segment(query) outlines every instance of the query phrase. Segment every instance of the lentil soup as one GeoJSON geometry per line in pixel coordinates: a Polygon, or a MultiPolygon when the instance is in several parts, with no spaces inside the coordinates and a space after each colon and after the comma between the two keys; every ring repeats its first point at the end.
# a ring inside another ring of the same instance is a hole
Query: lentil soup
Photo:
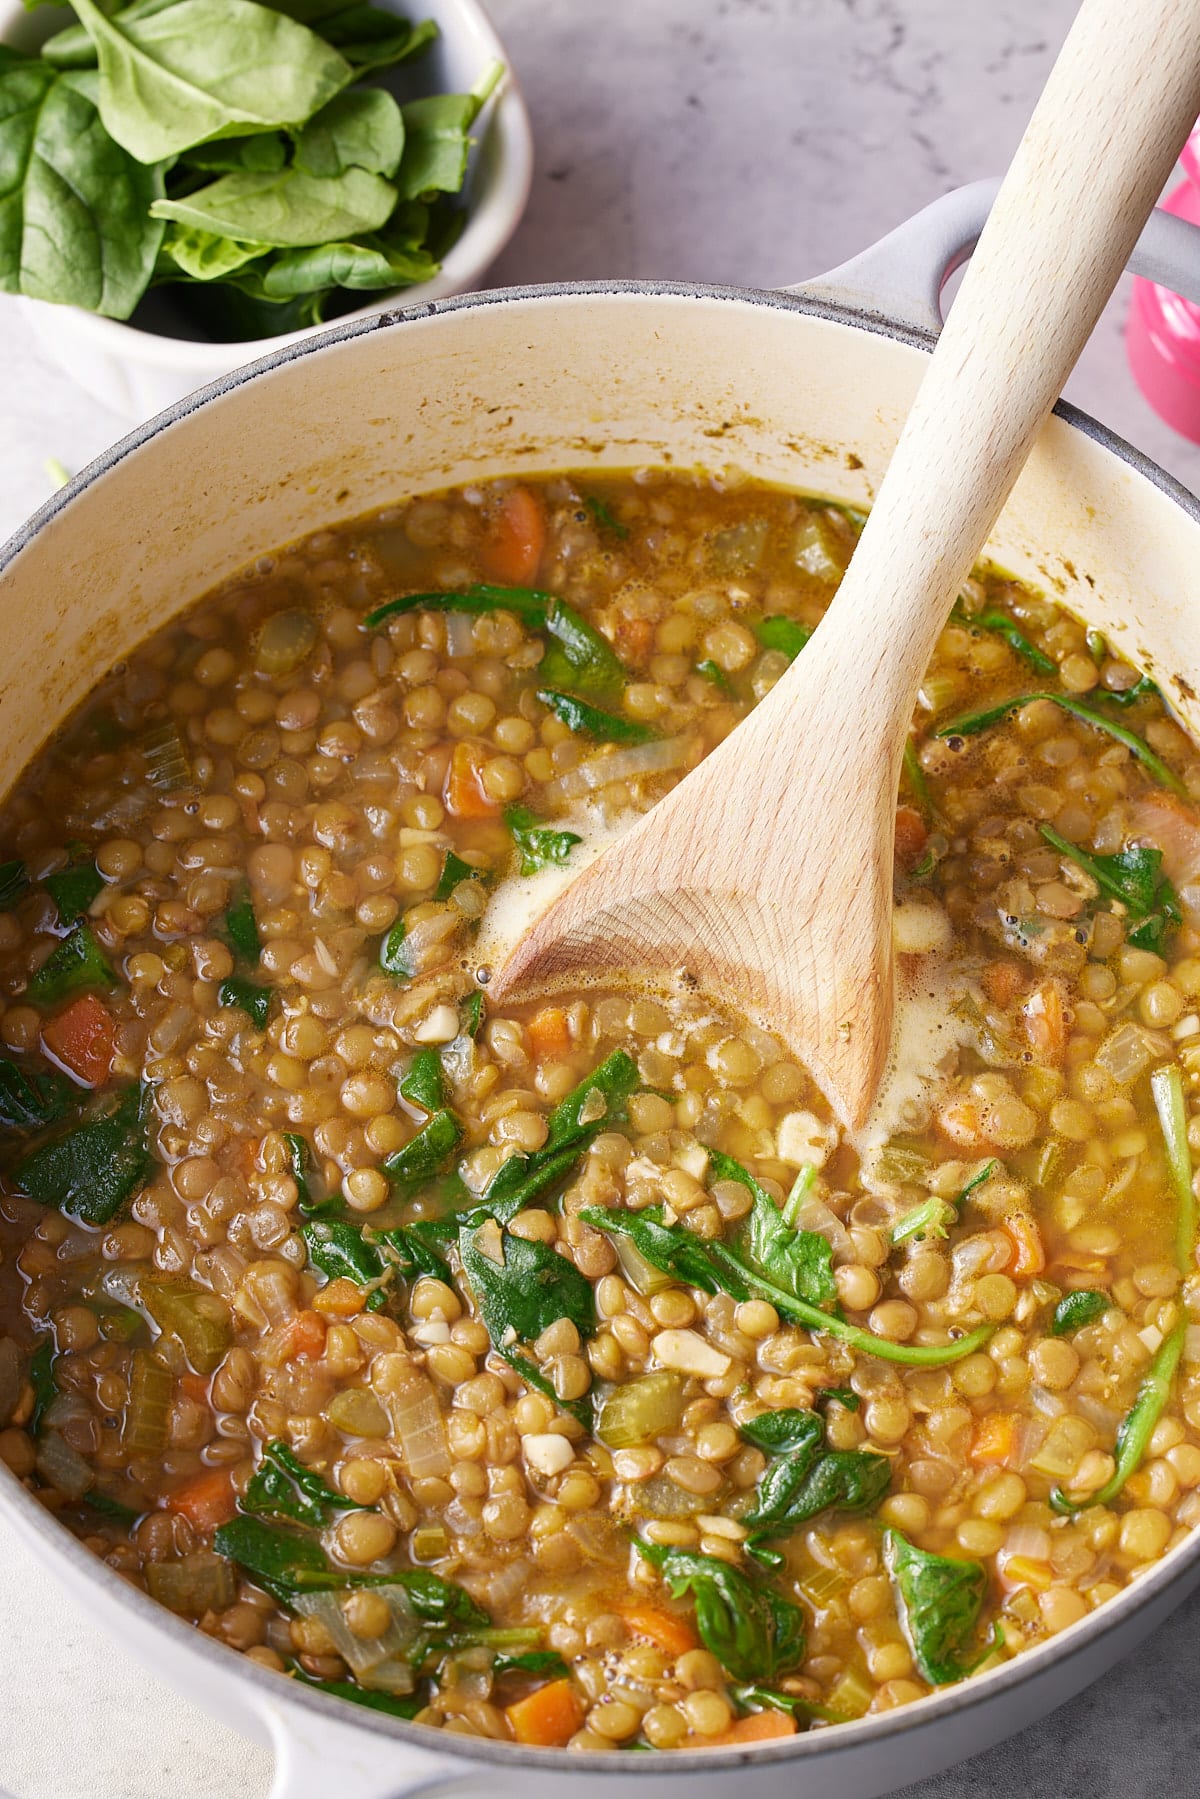
{"type": "Polygon", "coordinates": [[[421,498],[261,559],[115,668],[22,777],[0,820],[0,1457],[98,1555],[183,1618],[280,1675],[455,1733],[589,1749],[742,1745],[897,1707],[1061,1631],[1118,1592],[1200,1521],[1200,1331],[1191,1150],[1200,1147],[1200,758],[1151,683],[1041,596],[985,569],[965,587],[920,694],[897,816],[896,943],[910,1003],[895,1075],[868,1130],[851,1143],[781,1042],[680,979],[661,991],[582,990],[497,1009],[479,979],[481,926],[546,870],[567,872],[727,735],[803,649],[850,557],[855,514],[757,484],[654,472],[495,483],[421,498]]]}

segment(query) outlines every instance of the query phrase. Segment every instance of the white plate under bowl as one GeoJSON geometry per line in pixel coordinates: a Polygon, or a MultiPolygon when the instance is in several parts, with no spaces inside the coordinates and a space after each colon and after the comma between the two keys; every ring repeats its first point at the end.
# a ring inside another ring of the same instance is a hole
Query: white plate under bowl
{"type": "MultiPolygon", "coordinates": [[[[412,68],[412,94],[467,91],[494,60],[504,62],[506,75],[481,117],[464,190],[468,221],[434,279],[373,300],[341,317],[350,319],[453,295],[475,287],[512,236],[527,203],[532,178],[533,148],[528,113],[506,51],[479,0],[375,0],[375,4],[414,20],[431,19],[439,26],[439,39],[412,68]]],[[[22,298],[20,302],[44,350],[87,392],[132,420],[151,417],[192,391],[263,355],[327,327],[314,327],[263,339],[218,344],[158,334],[73,307],[22,298]]],[[[31,49],[75,16],[64,9],[40,6],[31,16],[18,0],[0,0],[0,42],[31,49]]]]}

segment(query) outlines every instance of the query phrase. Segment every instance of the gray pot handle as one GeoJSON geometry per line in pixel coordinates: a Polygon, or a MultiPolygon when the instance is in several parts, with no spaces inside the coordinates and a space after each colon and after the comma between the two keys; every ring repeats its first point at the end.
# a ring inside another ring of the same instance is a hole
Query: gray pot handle
{"type": "MultiPolygon", "coordinates": [[[[948,278],[970,257],[1001,183],[989,178],[952,190],[891,231],[869,248],[825,274],[787,290],[892,322],[897,321],[922,334],[937,336],[943,321],[941,295],[948,278]]],[[[1152,214],[1130,258],[1129,269],[1200,304],[1200,228],[1159,209],[1152,214]]]]}

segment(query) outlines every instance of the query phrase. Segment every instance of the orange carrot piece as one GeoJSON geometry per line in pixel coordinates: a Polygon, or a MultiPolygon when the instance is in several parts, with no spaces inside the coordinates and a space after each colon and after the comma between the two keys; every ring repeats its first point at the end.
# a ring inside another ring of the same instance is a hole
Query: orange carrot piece
{"type": "Polygon", "coordinates": [[[1006,1271],[1016,1280],[1032,1279],[1044,1271],[1046,1264],[1045,1252],[1038,1226],[1032,1218],[1022,1213],[1014,1213],[1002,1221],[1001,1227],[1013,1245],[1013,1259],[1006,1271]]]}
{"type": "Polygon", "coordinates": [[[1068,1029],[1068,1016],[1061,985],[1056,981],[1050,980],[1043,983],[1031,994],[1023,1009],[1025,1031],[1031,1046],[1041,1059],[1055,1067],[1061,1066],[1066,1052],[1068,1029]]]}
{"type": "Polygon", "coordinates": [[[1010,1005],[1022,986],[1023,978],[1020,966],[1014,960],[1002,959],[989,963],[983,970],[981,981],[986,997],[994,1004],[1004,1007],[1010,1005]]]}
{"type": "Polygon", "coordinates": [[[116,1049],[114,1020],[101,999],[92,993],[80,997],[46,1023],[42,1033],[43,1043],[54,1058],[82,1083],[91,1087],[99,1086],[108,1078],[116,1049]]]}
{"type": "Polygon", "coordinates": [[[482,785],[482,771],[489,759],[482,747],[461,739],[456,745],[452,754],[445,786],[445,803],[450,813],[457,818],[468,819],[490,818],[496,816],[500,810],[499,805],[488,797],[482,785]]]}
{"type": "Polygon", "coordinates": [[[895,860],[903,870],[908,871],[915,866],[924,850],[927,839],[926,826],[918,811],[911,807],[903,805],[897,808],[895,823],[895,860]]]}
{"type": "Polygon", "coordinates": [[[506,1707],[506,1715],[517,1741],[524,1744],[551,1747],[564,1747],[580,1727],[585,1716],[583,1705],[570,1680],[565,1678],[544,1685],[522,1699],[506,1707]]]}
{"type": "Polygon", "coordinates": [[[615,628],[616,647],[621,660],[628,665],[640,665],[651,652],[655,638],[655,627],[653,622],[648,618],[623,616],[617,620],[615,628]]]}
{"type": "Polygon", "coordinates": [[[166,1509],[185,1518],[200,1534],[207,1535],[236,1516],[237,1498],[230,1469],[205,1469],[169,1495],[166,1509]]]}
{"type": "Polygon", "coordinates": [[[567,1018],[562,1009],[557,1007],[544,1007],[533,1016],[528,1025],[528,1034],[534,1058],[539,1061],[565,1055],[570,1051],[571,1041],[567,1018]]]}
{"type": "Polygon", "coordinates": [[[797,1726],[793,1717],[781,1711],[768,1709],[739,1718],[723,1732],[707,1739],[707,1747],[732,1746],[789,1738],[797,1733],[797,1726]]]}
{"type": "Polygon", "coordinates": [[[1036,1591],[1045,1591],[1054,1583],[1054,1570],[1047,1561],[1017,1555],[1007,1558],[1001,1571],[1001,1580],[1007,1586],[1014,1589],[1026,1585],[1036,1591]]]}
{"type": "Polygon", "coordinates": [[[208,1406],[210,1402],[210,1377],[187,1370],[176,1377],[179,1388],[188,1398],[198,1405],[208,1406]]]}
{"type": "Polygon", "coordinates": [[[650,1604],[635,1602],[619,1608],[620,1614],[631,1633],[646,1639],[667,1654],[677,1657],[698,1647],[698,1638],[690,1622],[684,1618],[650,1604]]]}
{"type": "Polygon", "coordinates": [[[993,1412],[979,1419],[976,1423],[968,1455],[972,1464],[979,1467],[1006,1464],[1012,1456],[1016,1440],[1017,1417],[1014,1413],[993,1412]]]}
{"type": "Polygon", "coordinates": [[[508,492],[492,519],[479,556],[489,580],[509,585],[528,585],[534,581],[544,549],[546,533],[545,509],[539,497],[526,487],[518,486],[508,492]]]}
{"type": "Polygon", "coordinates": [[[286,1340],[283,1360],[290,1360],[299,1357],[318,1359],[324,1354],[327,1331],[326,1319],[314,1310],[301,1310],[286,1328],[286,1340]]]}
{"type": "Polygon", "coordinates": [[[314,1311],[328,1318],[343,1319],[359,1315],[365,1308],[367,1297],[362,1288],[346,1277],[340,1277],[331,1281],[314,1295],[312,1306],[314,1311]]]}

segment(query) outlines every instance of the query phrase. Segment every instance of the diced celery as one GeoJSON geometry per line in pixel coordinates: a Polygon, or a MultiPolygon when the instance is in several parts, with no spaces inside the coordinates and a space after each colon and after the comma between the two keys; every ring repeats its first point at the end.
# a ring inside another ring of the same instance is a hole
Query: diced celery
{"type": "Polygon", "coordinates": [[[178,1339],[191,1366],[199,1375],[213,1374],[229,1347],[233,1336],[232,1323],[227,1303],[214,1293],[171,1283],[143,1280],[138,1285],[138,1298],[162,1330],[178,1339]]]}
{"type": "Polygon", "coordinates": [[[674,1430],[681,1419],[684,1403],[684,1381],[678,1373],[664,1370],[652,1373],[616,1388],[610,1393],[601,1410],[595,1434],[609,1449],[620,1449],[648,1443],[661,1434],[674,1430]]]}
{"type": "Polygon", "coordinates": [[[1031,1467],[1048,1478],[1061,1481],[1073,1474],[1085,1452],[1094,1442],[1095,1432],[1087,1421],[1079,1418],[1067,1416],[1055,1420],[1037,1453],[1030,1462],[1031,1467]]]}
{"type": "Polygon", "coordinates": [[[874,1696],[873,1690],[857,1670],[849,1668],[838,1680],[827,1696],[827,1701],[829,1708],[851,1718],[862,1717],[869,1708],[874,1696]]]}
{"type": "Polygon", "coordinates": [[[634,1245],[630,1237],[618,1236],[613,1239],[613,1244],[622,1273],[638,1293],[648,1297],[673,1284],[671,1276],[653,1266],[634,1245]]]}
{"type": "Polygon", "coordinates": [[[171,1375],[148,1350],[138,1349],[133,1351],[128,1403],[123,1426],[123,1445],[129,1453],[139,1456],[160,1455],[167,1443],[169,1410],[173,1384],[171,1375]]]}
{"type": "Polygon", "coordinates": [[[209,1551],[199,1551],[178,1561],[147,1563],[146,1580],[151,1597],[180,1616],[198,1620],[208,1612],[223,1612],[233,1604],[237,1595],[237,1573],[232,1562],[209,1551]]]}
{"type": "Polygon", "coordinates": [[[826,1606],[846,1590],[848,1583],[845,1575],[839,1570],[815,1564],[800,1577],[798,1584],[801,1590],[814,1606],[820,1608],[826,1606]]]}
{"type": "Polygon", "coordinates": [[[793,540],[793,557],[797,566],[805,572],[823,581],[834,583],[839,582],[848,564],[851,545],[833,518],[826,514],[810,513],[797,525],[793,540]]]}
{"type": "Polygon", "coordinates": [[[337,1393],[329,1403],[328,1416],[337,1429],[349,1435],[367,1438],[381,1438],[387,1436],[389,1429],[388,1417],[379,1399],[365,1388],[348,1388],[337,1393]]]}
{"type": "Polygon", "coordinates": [[[449,1546],[448,1533],[443,1525],[421,1525],[414,1530],[409,1540],[410,1554],[415,1561],[423,1563],[438,1560],[447,1553],[449,1546]]]}

